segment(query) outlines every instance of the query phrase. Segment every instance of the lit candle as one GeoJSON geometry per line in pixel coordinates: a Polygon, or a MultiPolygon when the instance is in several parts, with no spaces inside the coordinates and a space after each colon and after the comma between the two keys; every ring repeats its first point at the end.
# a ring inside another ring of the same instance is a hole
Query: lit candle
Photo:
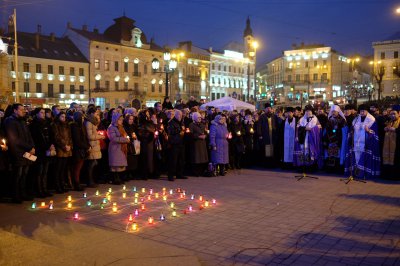
{"type": "Polygon", "coordinates": [[[241,131],[238,131],[237,134],[239,136],[241,136],[241,131]]]}
{"type": "Polygon", "coordinates": [[[209,201],[207,199],[204,204],[204,207],[209,207],[209,201]]]}
{"type": "Polygon", "coordinates": [[[125,199],[126,197],[126,192],[123,192],[122,194],[122,198],[125,199]]]}
{"type": "Polygon", "coordinates": [[[184,199],[185,197],[185,196],[182,192],[180,195],[180,199],[184,199]]]}
{"type": "Polygon", "coordinates": [[[144,211],[145,209],[145,204],[143,202],[141,205],[141,210],[144,211]]]}
{"type": "Polygon", "coordinates": [[[172,195],[173,193],[173,189],[170,189],[169,194],[172,195]]]}
{"type": "Polygon", "coordinates": [[[87,193],[85,191],[83,194],[83,198],[86,198],[87,197],[87,193]]]}
{"type": "Polygon", "coordinates": [[[134,215],[136,218],[139,214],[139,210],[137,209],[135,209],[134,214],[134,215]]]}
{"type": "Polygon", "coordinates": [[[72,207],[72,203],[70,202],[68,202],[67,207],[69,209],[73,208],[72,207]]]}
{"type": "Polygon", "coordinates": [[[164,214],[161,214],[160,217],[160,221],[165,221],[165,217],[164,214]]]}
{"type": "Polygon", "coordinates": [[[99,190],[96,190],[96,191],[95,195],[98,196],[100,195],[99,190]]]}
{"type": "Polygon", "coordinates": [[[54,206],[53,208],[53,201],[50,201],[49,208],[51,210],[53,210],[54,206]]]}
{"type": "Polygon", "coordinates": [[[135,204],[138,204],[138,198],[135,198],[134,201],[135,204]]]}
{"type": "Polygon", "coordinates": [[[148,219],[148,223],[151,224],[153,224],[154,220],[153,217],[150,216],[148,219]]]}
{"type": "Polygon", "coordinates": [[[188,209],[191,213],[193,210],[193,206],[190,204],[188,208],[188,209]]]}
{"type": "Polygon", "coordinates": [[[200,205],[199,210],[203,210],[204,206],[202,205],[200,205]]]}
{"type": "Polygon", "coordinates": [[[46,202],[41,202],[41,207],[44,208],[46,204],[44,203],[46,202]]]}
{"type": "Polygon", "coordinates": [[[135,193],[134,196],[136,198],[140,197],[139,196],[139,193],[135,193]]]}
{"type": "Polygon", "coordinates": [[[151,196],[153,194],[153,190],[154,189],[150,188],[149,193],[151,196]]]}
{"type": "Polygon", "coordinates": [[[133,220],[133,216],[134,215],[130,214],[128,220],[130,222],[134,221],[133,220]]]}
{"type": "Polygon", "coordinates": [[[163,197],[163,201],[166,201],[167,199],[167,195],[164,195],[163,197]]]}
{"type": "Polygon", "coordinates": [[[253,134],[254,133],[254,129],[252,128],[250,128],[250,133],[253,134]]]}
{"type": "Polygon", "coordinates": [[[111,201],[111,195],[109,193],[107,196],[107,200],[110,201],[111,201]]]}
{"type": "Polygon", "coordinates": [[[186,128],[186,133],[190,133],[190,129],[188,128],[186,128]]]}
{"type": "Polygon", "coordinates": [[[164,188],[163,186],[162,191],[165,192],[166,190],[165,186],[164,188]]]}
{"type": "Polygon", "coordinates": [[[158,131],[155,131],[155,135],[156,137],[160,134],[159,133],[158,131]]]}
{"type": "Polygon", "coordinates": [[[151,198],[151,195],[148,195],[147,197],[147,201],[148,199],[150,202],[151,198]]]}
{"type": "Polygon", "coordinates": [[[88,200],[86,204],[87,204],[87,205],[89,208],[92,204],[91,200],[88,200]]]}
{"type": "Polygon", "coordinates": [[[203,201],[203,196],[201,194],[199,197],[200,202],[201,201],[203,201]]]}
{"type": "Polygon", "coordinates": [[[112,188],[110,188],[112,187],[108,188],[108,192],[111,193],[112,193],[112,188]]]}
{"type": "Polygon", "coordinates": [[[4,138],[2,139],[3,145],[6,145],[6,140],[4,138]]]}
{"type": "Polygon", "coordinates": [[[126,188],[126,185],[123,185],[123,189],[125,192],[126,188]]]}
{"type": "Polygon", "coordinates": [[[102,203],[105,204],[107,203],[107,198],[103,198],[102,203]]]}
{"type": "Polygon", "coordinates": [[[145,200],[145,198],[143,197],[139,199],[141,200],[139,201],[144,202],[145,200]]]}
{"type": "Polygon", "coordinates": [[[170,205],[171,208],[174,208],[175,206],[174,202],[171,202],[170,205]]]}
{"type": "Polygon", "coordinates": [[[114,213],[116,213],[118,209],[117,206],[117,205],[114,201],[112,209],[114,213]]]}
{"type": "Polygon", "coordinates": [[[173,210],[172,212],[172,216],[175,217],[177,216],[176,210],[173,210]]]}
{"type": "Polygon", "coordinates": [[[78,212],[75,212],[73,217],[74,219],[75,220],[79,220],[79,216],[78,212]]]}
{"type": "Polygon", "coordinates": [[[232,135],[231,132],[229,132],[228,137],[228,139],[232,139],[232,135]]]}
{"type": "Polygon", "coordinates": [[[72,200],[72,196],[70,194],[67,198],[68,202],[71,202],[72,200]]]}
{"type": "Polygon", "coordinates": [[[210,131],[207,129],[206,132],[208,135],[210,131]]]}
{"type": "Polygon", "coordinates": [[[138,230],[138,226],[137,223],[133,223],[132,226],[132,231],[137,231],[138,230]]]}
{"type": "Polygon", "coordinates": [[[191,200],[194,200],[195,199],[195,195],[193,194],[191,194],[191,200]]]}
{"type": "Polygon", "coordinates": [[[137,190],[136,186],[133,187],[133,192],[136,192],[137,190]]]}
{"type": "Polygon", "coordinates": [[[145,187],[144,189],[143,187],[141,190],[142,193],[145,193],[146,191],[145,187]]]}
{"type": "Polygon", "coordinates": [[[32,209],[36,209],[36,202],[33,202],[31,206],[32,209]]]}
{"type": "Polygon", "coordinates": [[[159,197],[159,193],[155,193],[155,198],[158,199],[159,197]]]}
{"type": "Polygon", "coordinates": [[[214,204],[216,204],[216,199],[212,199],[212,204],[216,205],[214,204]]]}
{"type": "Polygon", "coordinates": [[[161,123],[160,129],[163,130],[164,128],[164,127],[161,123]]]}

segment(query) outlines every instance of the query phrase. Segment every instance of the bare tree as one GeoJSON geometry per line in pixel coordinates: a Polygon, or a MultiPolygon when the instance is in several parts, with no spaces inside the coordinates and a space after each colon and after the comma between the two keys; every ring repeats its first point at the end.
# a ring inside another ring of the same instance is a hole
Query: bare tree
{"type": "Polygon", "coordinates": [[[376,81],[378,85],[378,101],[380,101],[382,91],[382,87],[383,77],[385,73],[385,67],[380,65],[376,68],[376,70],[373,74],[376,81]]]}

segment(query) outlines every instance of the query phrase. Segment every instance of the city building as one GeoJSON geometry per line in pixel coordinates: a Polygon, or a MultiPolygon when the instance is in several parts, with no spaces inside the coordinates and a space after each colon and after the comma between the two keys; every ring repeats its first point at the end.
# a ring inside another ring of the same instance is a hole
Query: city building
{"type": "MultiPolygon", "coordinates": [[[[381,92],[381,99],[387,97],[398,96],[400,93],[400,69],[399,71],[400,63],[399,53],[400,51],[400,33],[397,33],[386,40],[372,43],[374,51],[374,57],[371,62],[371,66],[370,71],[379,78],[380,73],[382,75],[381,92]]],[[[378,86],[376,77],[374,79],[374,85],[375,89],[374,96],[377,100],[377,92],[378,86]]]]}
{"type": "Polygon", "coordinates": [[[144,32],[136,26],[134,20],[125,16],[114,19],[114,24],[110,26],[101,34],[97,28],[89,31],[86,25],[80,29],[74,28],[68,23],[66,34],[77,46],[90,61],[90,98],[95,104],[104,107],[102,108],[121,105],[126,106],[130,105],[133,100],[139,100],[142,105],[153,106],[155,102],[162,101],[165,95],[165,82],[164,73],[161,73],[166,63],[163,58],[163,48],[155,44],[152,40],[148,41],[144,32]],[[160,62],[160,71],[154,71],[152,68],[152,62],[156,57],[160,62]]]}
{"type": "Polygon", "coordinates": [[[284,105],[301,105],[308,102],[315,103],[326,102],[344,104],[345,102],[352,101],[362,96],[366,96],[371,88],[371,83],[370,76],[368,72],[368,59],[359,56],[347,57],[339,53],[330,47],[321,44],[311,45],[306,45],[302,43],[300,46],[294,45],[293,49],[284,51],[282,57],[279,57],[267,63],[266,81],[267,95],[273,103],[284,105]]]}
{"type": "MultiPolygon", "coordinates": [[[[55,34],[45,35],[41,34],[41,27],[40,24],[36,33],[17,32],[18,56],[18,72],[16,72],[14,53],[14,36],[13,27],[10,27],[8,33],[8,53],[6,57],[7,64],[1,63],[1,73],[4,73],[4,67],[7,74],[6,82],[4,79],[4,74],[1,74],[2,78],[2,90],[1,94],[8,99],[8,103],[14,102],[16,98],[16,84],[18,84],[19,98],[21,103],[31,106],[50,106],[56,104],[63,106],[69,106],[70,102],[75,102],[79,104],[87,104],[89,84],[87,76],[89,71],[89,64],[87,60],[75,45],[66,37],[61,38],[54,35],[55,34]]],[[[1,60],[5,60],[4,55],[1,60]]]]}
{"type": "Polygon", "coordinates": [[[227,45],[223,51],[216,51],[211,48],[209,49],[210,57],[210,85],[211,101],[225,96],[231,96],[243,100],[253,100],[255,93],[255,84],[256,77],[255,75],[256,43],[252,32],[249,17],[246,22],[246,27],[243,36],[243,44],[236,43],[234,42],[227,45]]]}

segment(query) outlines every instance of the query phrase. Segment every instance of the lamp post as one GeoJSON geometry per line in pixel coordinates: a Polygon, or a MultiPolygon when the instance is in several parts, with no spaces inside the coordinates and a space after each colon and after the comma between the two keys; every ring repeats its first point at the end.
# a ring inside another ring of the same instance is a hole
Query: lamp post
{"type": "Polygon", "coordinates": [[[164,71],[158,71],[160,67],[160,63],[158,59],[156,58],[155,57],[152,61],[152,68],[154,72],[152,73],[165,73],[166,77],[165,93],[165,97],[168,97],[169,95],[169,74],[173,72],[177,67],[177,61],[173,59],[171,59],[171,53],[167,51],[163,53],[163,58],[166,63],[164,67],[164,71]]]}
{"type": "Polygon", "coordinates": [[[251,44],[252,51],[249,52],[248,69],[248,81],[247,96],[247,100],[249,103],[250,95],[250,89],[251,85],[250,76],[250,58],[253,58],[254,66],[254,100],[256,97],[256,58],[256,52],[258,47],[258,43],[257,41],[253,41],[251,44]]]}

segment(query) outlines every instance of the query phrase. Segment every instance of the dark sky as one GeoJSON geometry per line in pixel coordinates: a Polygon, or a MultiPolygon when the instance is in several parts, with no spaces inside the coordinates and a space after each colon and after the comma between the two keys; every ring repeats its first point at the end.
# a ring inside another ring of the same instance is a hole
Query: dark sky
{"type": "Polygon", "coordinates": [[[63,34],[69,20],[75,28],[87,24],[91,30],[96,27],[102,32],[113,23],[112,19],[122,15],[124,11],[127,16],[136,20],[136,26],[142,29],[148,38],[154,37],[158,44],[174,46],[180,41],[192,40],[195,45],[205,48],[221,49],[224,45],[232,41],[241,41],[246,19],[250,15],[254,35],[259,40],[260,46],[257,55],[257,66],[281,55],[282,50],[290,49],[293,43],[322,43],[348,55],[359,52],[364,55],[372,54],[371,42],[386,39],[399,30],[400,16],[394,12],[400,1],[388,0],[168,0],[25,0],[0,0],[0,23],[4,27],[13,8],[17,8],[18,30],[31,32],[36,31],[36,25],[41,24],[43,33],[55,32],[58,36],[63,34]]]}

